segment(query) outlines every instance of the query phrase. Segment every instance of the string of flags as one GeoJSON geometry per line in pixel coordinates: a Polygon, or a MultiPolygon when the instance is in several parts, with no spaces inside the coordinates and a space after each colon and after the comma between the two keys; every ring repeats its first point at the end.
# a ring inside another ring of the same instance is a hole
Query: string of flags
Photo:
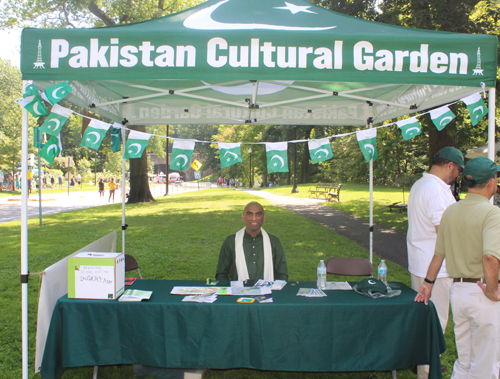
{"type": "MultiPolygon", "coordinates": [[[[450,109],[451,103],[425,113],[402,120],[372,128],[311,140],[297,140],[273,143],[269,142],[253,143],[266,145],[267,168],[268,173],[283,172],[288,172],[287,148],[289,143],[307,142],[312,163],[316,164],[333,158],[330,142],[330,138],[337,138],[355,134],[362,154],[366,161],[375,160],[379,157],[376,146],[377,129],[396,125],[401,132],[403,138],[407,141],[421,133],[422,127],[418,119],[428,113],[436,128],[441,131],[456,117],[450,109]]],[[[83,134],[81,145],[98,151],[109,129],[111,129],[111,149],[115,153],[121,150],[122,140],[122,129],[130,130],[124,148],[124,159],[131,159],[141,158],[152,135],[162,138],[169,138],[173,140],[172,155],[170,169],[178,171],[187,170],[194,151],[196,142],[201,143],[215,143],[211,141],[188,140],[162,136],[131,130],[116,122],[112,124],[92,119],[83,134]]],[[[22,98],[15,101],[22,106],[35,118],[47,116],[39,130],[50,137],[40,150],[40,154],[49,164],[53,164],[54,157],[60,156],[62,149],[60,132],[72,113],[79,114],[57,104],[72,91],[72,87],[66,82],[62,82],[47,88],[42,94],[32,83],[26,86],[22,98]],[[49,113],[45,107],[42,99],[53,105],[49,113]]],[[[242,162],[241,142],[233,143],[217,142],[220,153],[221,169],[242,162]]],[[[469,111],[472,125],[475,126],[489,112],[479,92],[461,99],[469,111]]],[[[89,117],[78,114],[85,118],[89,117]]]]}

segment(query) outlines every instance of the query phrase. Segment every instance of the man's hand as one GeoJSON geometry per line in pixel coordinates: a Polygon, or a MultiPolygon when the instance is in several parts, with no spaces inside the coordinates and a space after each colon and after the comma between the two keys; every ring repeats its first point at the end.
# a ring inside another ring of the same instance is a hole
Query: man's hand
{"type": "Polygon", "coordinates": [[[494,286],[492,290],[488,290],[488,289],[487,285],[481,282],[477,282],[478,285],[482,290],[486,297],[492,301],[500,301],[500,284],[498,284],[496,288],[494,286]]]}
{"type": "Polygon", "coordinates": [[[424,302],[426,306],[431,296],[431,295],[433,284],[430,284],[426,282],[424,282],[420,288],[420,289],[414,300],[416,302],[424,302]]]}

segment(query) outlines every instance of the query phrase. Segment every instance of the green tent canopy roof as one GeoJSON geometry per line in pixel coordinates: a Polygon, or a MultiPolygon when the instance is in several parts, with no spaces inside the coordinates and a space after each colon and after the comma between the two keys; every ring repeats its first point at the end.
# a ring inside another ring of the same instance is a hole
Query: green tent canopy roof
{"type": "Polygon", "coordinates": [[[366,103],[373,103],[373,120],[377,123],[403,115],[449,103],[495,85],[497,65],[497,40],[495,36],[460,34],[412,29],[377,23],[339,14],[302,0],[210,0],[202,4],[175,14],[139,23],[100,28],[78,29],[23,29],[21,50],[21,68],[24,80],[33,80],[41,90],[57,82],[66,81],[74,88],[67,100],[84,107],[94,106],[97,113],[119,122],[125,118],[132,124],[256,123],[261,124],[364,125],[368,117],[366,103]]]}

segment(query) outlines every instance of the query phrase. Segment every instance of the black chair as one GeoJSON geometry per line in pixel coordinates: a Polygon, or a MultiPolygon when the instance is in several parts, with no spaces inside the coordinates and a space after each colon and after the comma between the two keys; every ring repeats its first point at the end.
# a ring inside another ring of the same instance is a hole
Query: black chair
{"type": "Polygon", "coordinates": [[[331,274],[349,276],[373,276],[373,267],[370,261],[366,259],[360,258],[334,257],[332,257],[327,259],[325,263],[326,267],[327,274],[331,274]]]}
{"type": "Polygon", "coordinates": [[[137,270],[137,271],[139,275],[140,279],[143,279],[142,275],[140,271],[138,263],[135,258],[131,255],[129,254],[125,254],[125,272],[127,272],[133,270],[137,270]]]}

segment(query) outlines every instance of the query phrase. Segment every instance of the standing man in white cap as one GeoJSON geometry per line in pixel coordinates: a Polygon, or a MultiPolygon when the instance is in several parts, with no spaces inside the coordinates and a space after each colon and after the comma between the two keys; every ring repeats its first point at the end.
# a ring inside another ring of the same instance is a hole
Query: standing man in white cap
{"type": "Polygon", "coordinates": [[[423,284],[414,301],[428,303],[434,289],[436,278],[445,258],[447,271],[454,278],[451,293],[451,301],[458,358],[454,365],[452,379],[498,379],[500,359],[500,301],[499,278],[500,256],[500,209],[488,202],[497,190],[497,180],[500,167],[488,158],[478,157],[468,162],[464,170],[464,182],[468,188],[468,194],[464,200],[450,206],[443,215],[438,234],[435,253],[430,265],[423,284]]]}
{"type": "MultiPolygon", "coordinates": [[[[463,156],[459,150],[453,147],[445,147],[434,155],[430,171],[422,176],[411,188],[408,203],[408,221],[407,244],[409,268],[411,275],[412,287],[415,291],[419,290],[423,282],[434,253],[438,229],[440,225],[442,215],[449,206],[456,202],[451,190],[451,186],[460,175],[464,167],[464,161],[463,156]]],[[[450,292],[452,281],[444,266],[438,273],[434,291],[431,299],[435,305],[443,332],[445,332],[449,316],[450,292]]],[[[429,366],[424,366],[417,366],[418,379],[428,379],[429,366]]]]}

